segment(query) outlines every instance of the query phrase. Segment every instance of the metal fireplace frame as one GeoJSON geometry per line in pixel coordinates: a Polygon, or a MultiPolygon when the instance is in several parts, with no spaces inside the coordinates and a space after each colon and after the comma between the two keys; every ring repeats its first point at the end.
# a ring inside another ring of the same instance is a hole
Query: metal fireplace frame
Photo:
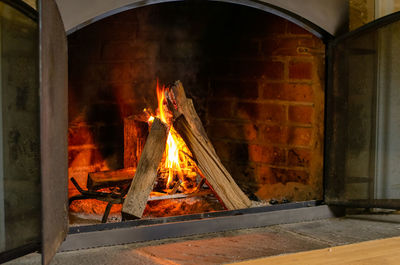
{"type": "Polygon", "coordinates": [[[288,223],[292,223],[316,220],[344,216],[344,208],[324,205],[322,201],[306,201],[304,202],[299,202],[259,207],[254,207],[246,209],[177,216],[151,219],[136,220],[117,223],[111,223],[72,227],[69,230],[68,236],[61,246],[59,251],[69,251],[90,248],[164,239],[219,232],[242,229],[256,228],[288,223]]]}

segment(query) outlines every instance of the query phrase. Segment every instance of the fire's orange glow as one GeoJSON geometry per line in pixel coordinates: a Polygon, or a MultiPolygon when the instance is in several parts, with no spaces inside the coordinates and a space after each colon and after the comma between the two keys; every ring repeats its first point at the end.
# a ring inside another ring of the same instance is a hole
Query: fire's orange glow
{"type": "MultiPolygon", "coordinates": [[[[148,117],[147,120],[150,125],[156,117],[169,126],[169,131],[164,155],[158,169],[156,182],[150,197],[166,197],[171,196],[170,199],[153,200],[148,202],[143,217],[156,217],[177,215],[187,213],[194,213],[207,212],[224,209],[216,197],[211,194],[207,195],[198,195],[204,183],[202,179],[200,171],[195,162],[192,154],[179,134],[173,127],[172,114],[168,111],[166,96],[169,90],[164,86],[160,86],[157,81],[157,109],[154,114],[150,107],[143,110],[144,117],[148,117]],[[177,199],[173,198],[174,195],[183,196],[177,199]]],[[[69,168],[69,174],[74,176],[77,181],[84,189],[87,180],[88,172],[93,172],[109,170],[109,167],[105,159],[94,165],[90,164],[94,157],[101,158],[101,154],[90,151],[84,150],[72,161],[70,161],[70,168],[78,167],[78,170],[72,171],[69,168]]],[[[107,203],[96,199],[78,200],[72,202],[70,206],[71,216],[73,222],[80,222],[83,220],[100,220],[105,210],[107,203]]],[[[111,220],[121,220],[120,214],[122,205],[118,204],[113,206],[110,213],[111,220]]],[[[69,192],[69,197],[80,194],[70,181],[69,192]]],[[[89,139],[88,144],[94,144],[94,140],[89,130],[84,132],[85,138],[89,139]]],[[[110,187],[99,190],[106,193],[110,193],[114,191],[114,187],[110,187]]],[[[70,137],[75,136],[71,132],[70,137]]]]}
{"type": "Polygon", "coordinates": [[[157,81],[157,85],[156,90],[157,94],[158,106],[158,118],[160,118],[164,123],[168,123],[167,121],[166,114],[166,110],[164,106],[165,102],[165,93],[166,89],[165,86],[160,87],[158,80],[157,81]]]}
{"type": "MultiPolygon", "coordinates": [[[[175,130],[171,123],[171,115],[168,110],[165,94],[167,90],[165,86],[160,86],[157,80],[157,85],[156,90],[158,103],[157,116],[160,120],[169,125],[170,129],[168,135],[165,153],[163,159],[163,165],[160,170],[163,176],[167,178],[166,185],[166,190],[172,189],[176,185],[180,185],[185,192],[193,191],[196,187],[189,183],[191,179],[195,183],[196,183],[195,179],[197,175],[194,163],[186,156],[191,156],[191,153],[183,140],[175,130]]],[[[152,115],[148,120],[150,124],[154,119],[152,115]]]]}

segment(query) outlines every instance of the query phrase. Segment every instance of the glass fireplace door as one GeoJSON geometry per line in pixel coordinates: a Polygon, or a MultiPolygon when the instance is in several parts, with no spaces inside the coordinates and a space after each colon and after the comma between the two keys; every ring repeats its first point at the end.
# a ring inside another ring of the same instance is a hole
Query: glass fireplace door
{"type": "Polygon", "coordinates": [[[333,42],[329,49],[329,55],[331,59],[329,73],[331,78],[328,86],[327,103],[326,165],[325,180],[325,198],[328,203],[358,207],[392,208],[396,209],[400,208],[400,66],[400,14],[397,13],[374,22],[333,42]]]}
{"type": "Polygon", "coordinates": [[[68,166],[67,141],[68,108],[67,81],[67,50],[65,30],[55,0],[40,0],[37,13],[35,0],[24,1],[20,0],[0,0],[0,160],[0,263],[25,254],[41,249],[43,259],[42,264],[48,264],[65,238],[68,226],[67,219],[67,170],[68,166]]]}
{"type": "Polygon", "coordinates": [[[0,149],[0,263],[14,256],[19,255],[38,249],[40,240],[41,224],[40,160],[39,103],[38,62],[38,25],[33,13],[29,13],[29,8],[17,8],[17,0],[9,4],[0,1],[0,149]]]}

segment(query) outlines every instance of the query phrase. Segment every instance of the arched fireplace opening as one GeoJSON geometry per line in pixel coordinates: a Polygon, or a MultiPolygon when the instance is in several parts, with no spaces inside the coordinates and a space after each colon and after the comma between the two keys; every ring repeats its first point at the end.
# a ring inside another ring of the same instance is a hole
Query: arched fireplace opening
{"type": "MultiPolygon", "coordinates": [[[[110,16],[85,27],[68,36],[69,54],[69,178],[73,177],[85,190],[89,172],[124,169],[124,119],[142,113],[145,108],[155,111],[157,107],[156,82],[167,84],[180,80],[184,86],[187,96],[193,99],[195,108],[220,159],[242,191],[257,205],[322,199],[324,118],[325,46],[322,40],[288,20],[266,12],[245,6],[215,2],[172,2],[136,8],[110,16]]],[[[99,222],[106,208],[107,202],[88,200],[76,200],[70,206],[71,224],[99,222]]],[[[121,205],[113,205],[108,221],[120,220],[121,205]]],[[[206,209],[189,207],[183,209],[179,214],[197,213],[221,208],[206,209]]],[[[69,185],[69,198],[80,193],[70,180],[69,185]]]]}

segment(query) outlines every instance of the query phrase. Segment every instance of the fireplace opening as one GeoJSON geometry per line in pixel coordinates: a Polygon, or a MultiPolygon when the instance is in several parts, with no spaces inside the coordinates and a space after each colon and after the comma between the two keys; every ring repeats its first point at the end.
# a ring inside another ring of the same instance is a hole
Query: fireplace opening
{"type": "MultiPolygon", "coordinates": [[[[122,12],[96,22],[69,35],[69,125],[68,129],[69,179],[69,198],[76,198],[89,190],[93,193],[72,201],[69,208],[71,225],[122,221],[120,195],[130,185],[151,125],[150,116],[156,117],[160,109],[156,88],[180,80],[188,98],[192,99],[196,111],[222,165],[226,168],[241,191],[252,201],[251,206],[322,199],[324,118],[325,46],[323,41],[288,20],[250,7],[216,2],[196,3],[175,2],[147,6],[122,12]],[[93,192],[113,193],[112,197],[86,199],[97,194],[93,192]],[[115,200],[111,208],[107,207],[109,200],[115,200]],[[105,211],[111,211],[107,218],[103,219],[105,211]],[[129,129],[135,138],[129,140],[129,129]],[[92,184],[103,177],[98,186],[92,184]]],[[[167,167],[159,167],[157,180],[141,219],[218,211],[226,209],[214,189],[202,181],[202,175],[189,160],[192,155],[184,146],[180,155],[187,155],[189,165],[184,177],[169,172],[167,167]]],[[[161,164],[166,164],[165,155],[161,164]]]]}

